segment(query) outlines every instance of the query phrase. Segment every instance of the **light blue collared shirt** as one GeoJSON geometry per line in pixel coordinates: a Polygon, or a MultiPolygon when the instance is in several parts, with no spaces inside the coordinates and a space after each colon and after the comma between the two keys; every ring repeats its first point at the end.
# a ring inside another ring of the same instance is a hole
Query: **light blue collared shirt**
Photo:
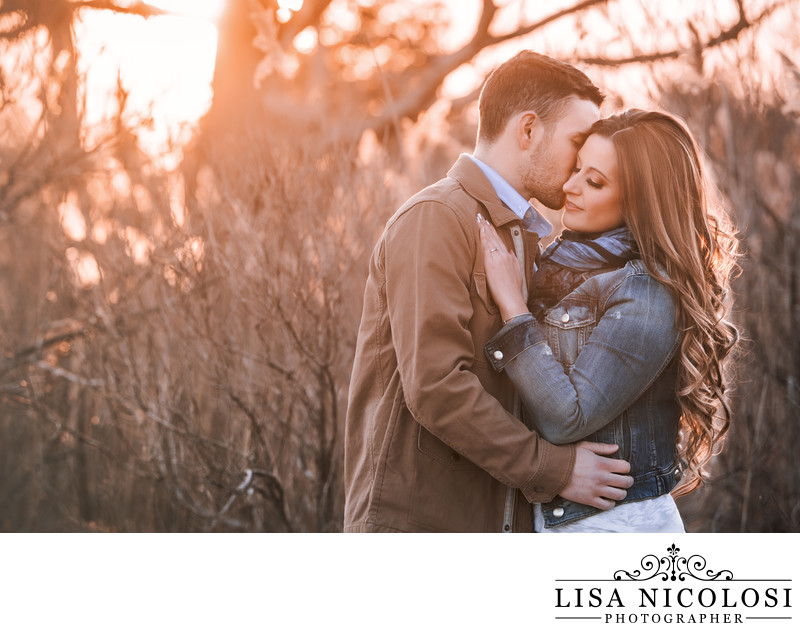
{"type": "Polygon", "coordinates": [[[548,237],[553,230],[552,224],[535,210],[528,201],[521,195],[498,173],[492,168],[480,160],[469,154],[465,154],[470,157],[486,176],[494,188],[500,200],[504,203],[522,220],[524,228],[538,233],[540,238],[548,237]]]}

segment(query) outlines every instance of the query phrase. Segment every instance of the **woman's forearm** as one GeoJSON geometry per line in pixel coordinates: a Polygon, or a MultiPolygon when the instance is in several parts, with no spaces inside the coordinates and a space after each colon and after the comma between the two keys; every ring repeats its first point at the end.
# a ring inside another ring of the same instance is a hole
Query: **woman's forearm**
{"type": "MultiPolygon", "coordinates": [[[[486,345],[487,356],[497,370],[505,370],[513,382],[542,436],[550,442],[561,444],[583,439],[613,420],[635,401],[664,369],[671,358],[680,338],[675,325],[675,305],[667,291],[654,286],[655,281],[645,276],[633,276],[628,278],[608,300],[603,315],[567,372],[549,345],[546,327],[536,322],[532,316],[517,319],[507,325],[486,345]]],[[[564,332],[555,330],[556,336],[564,332]]]]}

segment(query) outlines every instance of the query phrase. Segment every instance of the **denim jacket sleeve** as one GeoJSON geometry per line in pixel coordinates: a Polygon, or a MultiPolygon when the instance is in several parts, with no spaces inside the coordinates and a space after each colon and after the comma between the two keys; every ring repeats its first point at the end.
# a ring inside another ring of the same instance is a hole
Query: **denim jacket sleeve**
{"type": "Polygon", "coordinates": [[[505,370],[513,382],[542,437],[556,444],[564,444],[582,439],[614,420],[648,388],[668,364],[680,340],[675,321],[676,307],[670,292],[647,274],[629,274],[600,306],[601,316],[568,374],[548,345],[544,328],[532,315],[516,319],[501,330],[484,348],[496,371],[505,370]]]}

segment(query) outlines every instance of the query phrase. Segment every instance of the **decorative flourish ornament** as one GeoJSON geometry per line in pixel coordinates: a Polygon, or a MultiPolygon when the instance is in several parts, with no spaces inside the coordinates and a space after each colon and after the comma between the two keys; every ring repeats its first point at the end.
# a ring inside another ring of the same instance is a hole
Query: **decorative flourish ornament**
{"type": "Polygon", "coordinates": [[[637,569],[632,571],[618,570],[614,574],[614,580],[621,581],[644,581],[659,577],[664,581],[684,581],[688,577],[703,581],[733,580],[733,575],[731,571],[727,570],[718,571],[706,570],[706,559],[700,555],[693,555],[687,558],[683,556],[678,556],[680,549],[673,543],[667,550],[669,556],[659,556],[652,554],[647,555],[642,558],[640,563],[642,570],[637,569]]]}

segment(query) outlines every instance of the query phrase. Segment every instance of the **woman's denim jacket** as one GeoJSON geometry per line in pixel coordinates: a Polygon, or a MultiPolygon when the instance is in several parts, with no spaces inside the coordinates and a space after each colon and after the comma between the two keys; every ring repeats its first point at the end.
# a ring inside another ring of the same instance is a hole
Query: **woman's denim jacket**
{"type": "MultiPolygon", "coordinates": [[[[624,502],[659,496],[672,490],[680,476],[676,447],[680,409],[676,394],[677,359],[673,359],[681,338],[676,325],[676,303],[670,291],[648,274],[641,260],[634,260],[615,270],[591,276],[537,320],[530,314],[513,319],[485,346],[485,353],[497,371],[506,370],[525,404],[525,422],[553,444],[564,444],[580,440],[619,444],[616,456],[629,461],[634,482],[624,502]]],[[[547,527],[572,521],[594,514],[599,510],[558,497],[542,506],[547,527]]]]}

